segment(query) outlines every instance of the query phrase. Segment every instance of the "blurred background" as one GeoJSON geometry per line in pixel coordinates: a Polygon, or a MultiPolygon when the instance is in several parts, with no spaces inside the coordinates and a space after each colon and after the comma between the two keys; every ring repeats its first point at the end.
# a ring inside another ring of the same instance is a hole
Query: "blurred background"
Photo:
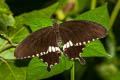
{"type": "MultiPolygon", "coordinates": [[[[61,3],[62,1],[62,6],[61,6],[58,8],[57,9],[51,17],[52,18],[65,21],[70,20],[79,15],[87,11],[95,9],[95,8],[100,6],[104,4],[105,3],[109,4],[107,5],[109,14],[110,28],[108,36],[104,39],[101,40],[104,45],[104,46],[108,53],[112,56],[111,58],[107,57],[108,58],[98,57],[86,58],[87,62],[87,65],[82,66],[77,60],[75,63],[75,80],[120,80],[120,0],[60,0],[61,3]]],[[[17,16],[21,15],[23,13],[30,12],[33,10],[37,10],[42,9],[51,5],[54,3],[55,3],[59,0],[8,0],[4,1],[6,2],[10,9],[13,14],[14,17],[17,16]]],[[[64,71],[64,72],[60,74],[44,80],[70,80],[70,70],[67,71],[64,71]]]]}

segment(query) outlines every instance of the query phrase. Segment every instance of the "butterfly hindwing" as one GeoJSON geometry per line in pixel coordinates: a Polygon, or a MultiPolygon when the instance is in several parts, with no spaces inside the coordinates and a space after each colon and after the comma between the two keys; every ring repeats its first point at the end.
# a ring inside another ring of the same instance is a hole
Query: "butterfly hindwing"
{"type": "Polygon", "coordinates": [[[59,47],[57,45],[56,36],[52,27],[46,27],[48,28],[44,28],[39,30],[32,33],[18,45],[15,51],[15,56],[20,59],[27,58],[31,58],[35,56],[37,56],[45,62],[48,66],[48,71],[50,71],[50,66],[53,65],[57,64],[59,63],[60,51],[59,47]]]}
{"type": "Polygon", "coordinates": [[[64,52],[66,56],[69,56],[67,57],[71,60],[75,60],[76,59],[80,60],[81,65],[82,64],[85,64],[85,60],[81,57],[81,52],[82,54],[84,47],[85,49],[85,45],[80,45],[82,46],[72,46],[68,48],[64,49],[64,52]]]}
{"type": "Polygon", "coordinates": [[[55,52],[50,52],[46,55],[40,56],[39,58],[43,60],[43,62],[47,64],[48,65],[47,70],[50,71],[51,70],[51,66],[58,64],[59,62],[60,54],[59,56],[60,52],[59,53],[55,52]]]}

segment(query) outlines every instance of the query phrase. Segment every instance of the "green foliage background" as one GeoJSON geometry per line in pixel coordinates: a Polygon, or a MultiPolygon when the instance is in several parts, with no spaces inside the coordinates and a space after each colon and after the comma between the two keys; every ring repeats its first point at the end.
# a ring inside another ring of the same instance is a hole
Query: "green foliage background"
{"type": "Polygon", "coordinates": [[[46,0],[20,0],[22,1],[14,0],[0,0],[0,80],[38,80],[42,79],[51,80],[70,80],[68,79],[75,80],[104,80],[119,80],[120,70],[120,64],[119,53],[120,49],[119,36],[120,28],[117,26],[120,26],[120,22],[119,24],[120,18],[119,12],[120,6],[120,0],[106,0],[108,1],[100,0],[50,0],[52,1],[46,0]],[[47,66],[41,61],[36,57],[32,59],[17,60],[14,56],[14,52],[15,48],[25,37],[29,35],[31,31],[33,32],[44,27],[50,26],[54,25],[53,24],[54,19],[58,19],[58,23],[61,23],[65,21],[72,20],[86,20],[93,21],[102,25],[108,30],[108,36],[100,41],[101,40],[97,40],[88,44],[87,45],[82,54],[82,57],[85,57],[87,63],[86,65],[82,65],[77,61],[71,61],[65,56],[63,54],[60,60],[60,64],[53,66],[51,72],[46,71],[47,66]],[[65,13],[63,10],[64,10],[68,2],[74,3],[74,8],[73,8],[65,13]],[[28,29],[25,25],[25,24],[30,26],[28,29]]]}

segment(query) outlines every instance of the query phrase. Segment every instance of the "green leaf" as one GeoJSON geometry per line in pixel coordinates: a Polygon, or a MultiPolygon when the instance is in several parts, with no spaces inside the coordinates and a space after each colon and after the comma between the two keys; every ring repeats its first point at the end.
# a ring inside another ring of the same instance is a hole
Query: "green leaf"
{"type": "Polygon", "coordinates": [[[3,57],[5,59],[15,59],[14,54],[14,52],[15,48],[11,48],[10,45],[7,40],[5,40],[1,38],[0,39],[0,57],[3,57]],[[4,48],[5,50],[3,50],[4,48]],[[5,48],[6,48],[7,49],[5,49],[5,48]]]}
{"type": "Polygon", "coordinates": [[[86,57],[99,57],[106,56],[110,56],[105,50],[103,45],[102,44],[99,40],[97,40],[95,41],[90,43],[86,45],[86,47],[81,55],[81,56],[86,57]]]}
{"type": "MultiPolygon", "coordinates": [[[[53,21],[53,19],[43,18],[35,18],[26,23],[29,24],[30,27],[33,32],[37,30],[42,28],[46,27],[50,26],[48,27],[53,26],[54,19],[53,21]]],[[[61,21],[59,21],[56,23],[61,23],[61,21]]]]}
{"type": "Polygon", "coordinates": [[[35,18],[26,23],[29,24],[30,27],[32,31],[33,32],[39,29],[50,26],[53,26],[53,22],[54,20],[53,19],[43,18],[35,18]],[[46,23],[47,23],[47,24],[46,25],[46,23]]]}
{"type": "MultiPolygon", "coordinates": [[[[85,13],[80,15],[81,16],[76,17],[76,20],[85,20],[92,21],[98,23],[102,25],[108,30],[109,30],[109,17],[107,9],[107,4],[106,4],[102,5],[102,6],[97,8],[93,10],[91,10],[85,13]]],[[[90,57],[99,56],[97,57],[104,56],[109,56],[109,55],[105,50],[101,42],[97,40],[97,41],[92,42],[88,44],[87,45],[85,49],[82,54],[83,57],[90,57]]]]}
{"type": "Polygon", "coordinates": [[[9,49],[4,51],[0,53],[0,56],[4,58],[5,59],[16,59],[14,56],[14,52],[15,48],[11,48],[9,49]]]}
{"type": "Polygon", "coordinates": [[[60,61],[60,63],[56,65],[51,67],[51,71],[49,73],[47,70],[47,65],[45,64],[36,57],[33,59],[32,60],[29,65],[28,70],[28,74],[27,79],[30,80],[44,79],[58,74],[63,72],[64,71],[69,69],[72,65],[72,61],[69,61],[68,58],[62,55],[60,61]]]}
{"type": "Polygon", "coordinates": [[[4,15],[4,19],[6,23],[6,26],[10,26],[14,28],[17,28],[13,25],[15,25],[15,20],[12,14],[2,14],[4,15]]]}
{"type": "Polygon", "coordinates": [[[87,20],[96,22],[102,25],[103,25],[108,31],[110,27],[109,26],[109,16],[107,8],[107,4],[106,4],[102,5],[102,6],[97,8],[93,10],[91,10],[85,13],[80,15],[81,16],[76,17],[77,20],[87,20]]]}
{"type": "Polygon", "coordinates": [[[5,2],[7,0],[0,0],[0,13],[11,13],[11,12],[8,6],[5,2]]]}
{"type": "Polygon", "coordinates": [[[8,25],[9,26],[15,28],[14,24],[15,26],[15,21],[13,16],[11,15],[13,14],[7,14],[3,13],[5,14],[0,14],[0,31],[6,32],[7,30],[8,25]]]}
{"type": "Polygon", "coordinates": [[[5,41],[4,39],[0,38],[0,48],[2,46],[5,41]]]}
{"type": "MultiPolygon", "coordinates": [[[[0,80],[26,80],[26,67],[20,67],[16,66],[15,61],[9,60],[6,61],[5,59],[3,63],[3,60],[2,62],[0,58],[0,80]]],[[[19,64],[20,64],[20,63],[19,62],[19,64]]]]}
{"type": "Polygon", "coordinates": [[[12,16],[12,12],[10,10],[8,6],[5,2],[5,0],[0,0],[0,35],[1,33],[6,31],[8,26],[15,27],[14,25],[15,23],[14,17],[12,16]]]}
{"type": "Polygon", "coordinates": [[[86,8],[89,6],[90,6],[90,0],[76,0],[78,4],[77,5],[79,12],[81,12],[86,8]]]}
{"type": "Polygon", "coordinates": [[[29,35],[29,33],[26,27],[24,27],[25,22],[24,24],[25,20],[25,19],[20,16],[16,17],[15,18],[16,22],[15,26],[16,24],[16,28],[9,28],[8,32],[8,36],[10,39],[11,40],[15,43],[18,43],[22,41],[25,37],[29,35]]]}

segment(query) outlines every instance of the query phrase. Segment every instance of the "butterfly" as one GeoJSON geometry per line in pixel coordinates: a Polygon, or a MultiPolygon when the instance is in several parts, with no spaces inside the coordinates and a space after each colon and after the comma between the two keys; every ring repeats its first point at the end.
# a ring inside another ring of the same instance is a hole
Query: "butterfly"
{"type": "Polygon", "coordinates": [[[56,21],[55,20],[53,26],[49,26],[45,28],[40,29],[34,32],[33,32],[27,37],[16,47],[15,52],[14,54],[16,58],[20,59],[31,58],[36,56],[40,59],[45,63],[47,64],[47,70],[49,71],[51,70],[51,66],[58,64],[59,64],[61,54],[61,50],[60,48],[61,44],[63,45],[62,50],[65,56],[67,56],[70,60],[74,60],[78,59],[79,60],[81,64],[85,64],[85,60],[81,57],[81,55],[87,43],[91,42],[104,37],[107,35],[107,30],[101,25],[97,23],[85,20],[72,20],[74,21],[69,21],[59,24],[58,25],[56,21]]]}

